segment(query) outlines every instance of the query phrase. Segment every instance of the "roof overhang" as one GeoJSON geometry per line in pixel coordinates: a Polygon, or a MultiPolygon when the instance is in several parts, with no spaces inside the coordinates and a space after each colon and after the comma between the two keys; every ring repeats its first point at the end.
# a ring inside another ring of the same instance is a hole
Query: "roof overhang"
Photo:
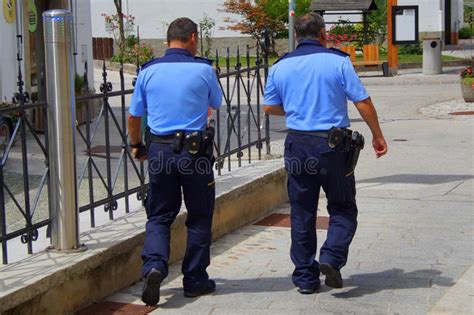
{"type": "Polygon", "coordinates": [[[310,10],[319,12],[322,11],[370,11],[378,9],[375,3],[375,0],[313,0],[310,6],[310,10]]]}

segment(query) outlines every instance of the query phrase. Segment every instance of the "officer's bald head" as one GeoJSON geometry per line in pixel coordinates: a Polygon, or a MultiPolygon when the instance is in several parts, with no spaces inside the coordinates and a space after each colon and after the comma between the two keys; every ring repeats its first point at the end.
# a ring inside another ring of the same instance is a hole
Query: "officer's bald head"
{"type": "Polygon", "coordinates": [[[167,33],[167,39],[168,43],[175,41],[187,42],[191,38],[192,34],[197,34],[198,30],[198,26],[191,19],[182,17],[184,18],[179,18],[173,21],[169,26],[167,33]]]}
{"type": "Polygon", "coordinates": [[[313,13],[308,13],[298,18],[295,24],[295,29],[296,35],[299,41],[307,39],[316,39],[320,38],[325,28],[325,21],[319,14],[311,12],[313,13]]]}

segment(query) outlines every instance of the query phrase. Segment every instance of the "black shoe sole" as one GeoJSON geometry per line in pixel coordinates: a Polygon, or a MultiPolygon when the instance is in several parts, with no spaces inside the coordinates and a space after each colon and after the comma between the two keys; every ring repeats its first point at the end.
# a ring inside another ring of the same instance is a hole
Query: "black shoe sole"
{"type": "Polygon", "coordinates": [[[326,276],[325,280],[325,284],[330,287],[335,288],[342,288],[343,286],[343,282],[342,277],[339,271],[337,270],[332,266],[329,264],[324,263],[320,264],[320,271],[326,276]]]}
{"type": "Polygon", "coordinates": [[[210,279],[207,285],[203,290],[195,292],[184,292],[184,297],[190,298],[194,298],[205,295],[210,294],[216,291],[216,284],[214,280],[210,279]]]}
{"type": "Polygon", "coordinates": [[[314,294],[318,292],[320,288],[320,286],[312,289],[303,289],[299,288],[298,291],[301,294],[305,295],[309,295],[314,294]]]}
{"type": "Polygon", "coordinates": [[[162,279],[161,273],[157,270],[153,270],[146,276],[145,283],[142,294],[142,300],[146,305],[153,306],[159,303],[160,297],[160,286],[162,279]]]}

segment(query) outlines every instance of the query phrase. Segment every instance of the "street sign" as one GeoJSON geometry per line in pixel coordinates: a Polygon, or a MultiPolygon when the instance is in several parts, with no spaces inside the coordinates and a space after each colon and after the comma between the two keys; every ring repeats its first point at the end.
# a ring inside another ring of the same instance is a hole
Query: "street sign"
{"type": "Polygon", "coordinates": [[[34,0],[28,0],[28,26],[29,32],[33,33],[36,31],[38,23],[38,14],[36,6],[34,0]]]}
{"type": "Polygon", "coordinates": [[[14,23],[16,16],[15,0],[3,0],[3,9],[4,17],[7,23],[14,23]]]}

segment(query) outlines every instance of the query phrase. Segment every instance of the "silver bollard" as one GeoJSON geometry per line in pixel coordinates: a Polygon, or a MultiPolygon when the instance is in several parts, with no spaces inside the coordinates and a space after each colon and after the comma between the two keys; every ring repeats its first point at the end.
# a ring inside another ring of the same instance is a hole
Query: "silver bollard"
{"type": "Polygon", "coordinates": [[[72,41],[72,33],[73,17],[71,12],[63,10],[51,10],[43,13],[45,49],[48,126],[50,179],[51,195],[51,221],[52,250],[71,252],[85,249],[79,242],[79,222],[77,192],[75,146],[75,104],[72,41]]]}

